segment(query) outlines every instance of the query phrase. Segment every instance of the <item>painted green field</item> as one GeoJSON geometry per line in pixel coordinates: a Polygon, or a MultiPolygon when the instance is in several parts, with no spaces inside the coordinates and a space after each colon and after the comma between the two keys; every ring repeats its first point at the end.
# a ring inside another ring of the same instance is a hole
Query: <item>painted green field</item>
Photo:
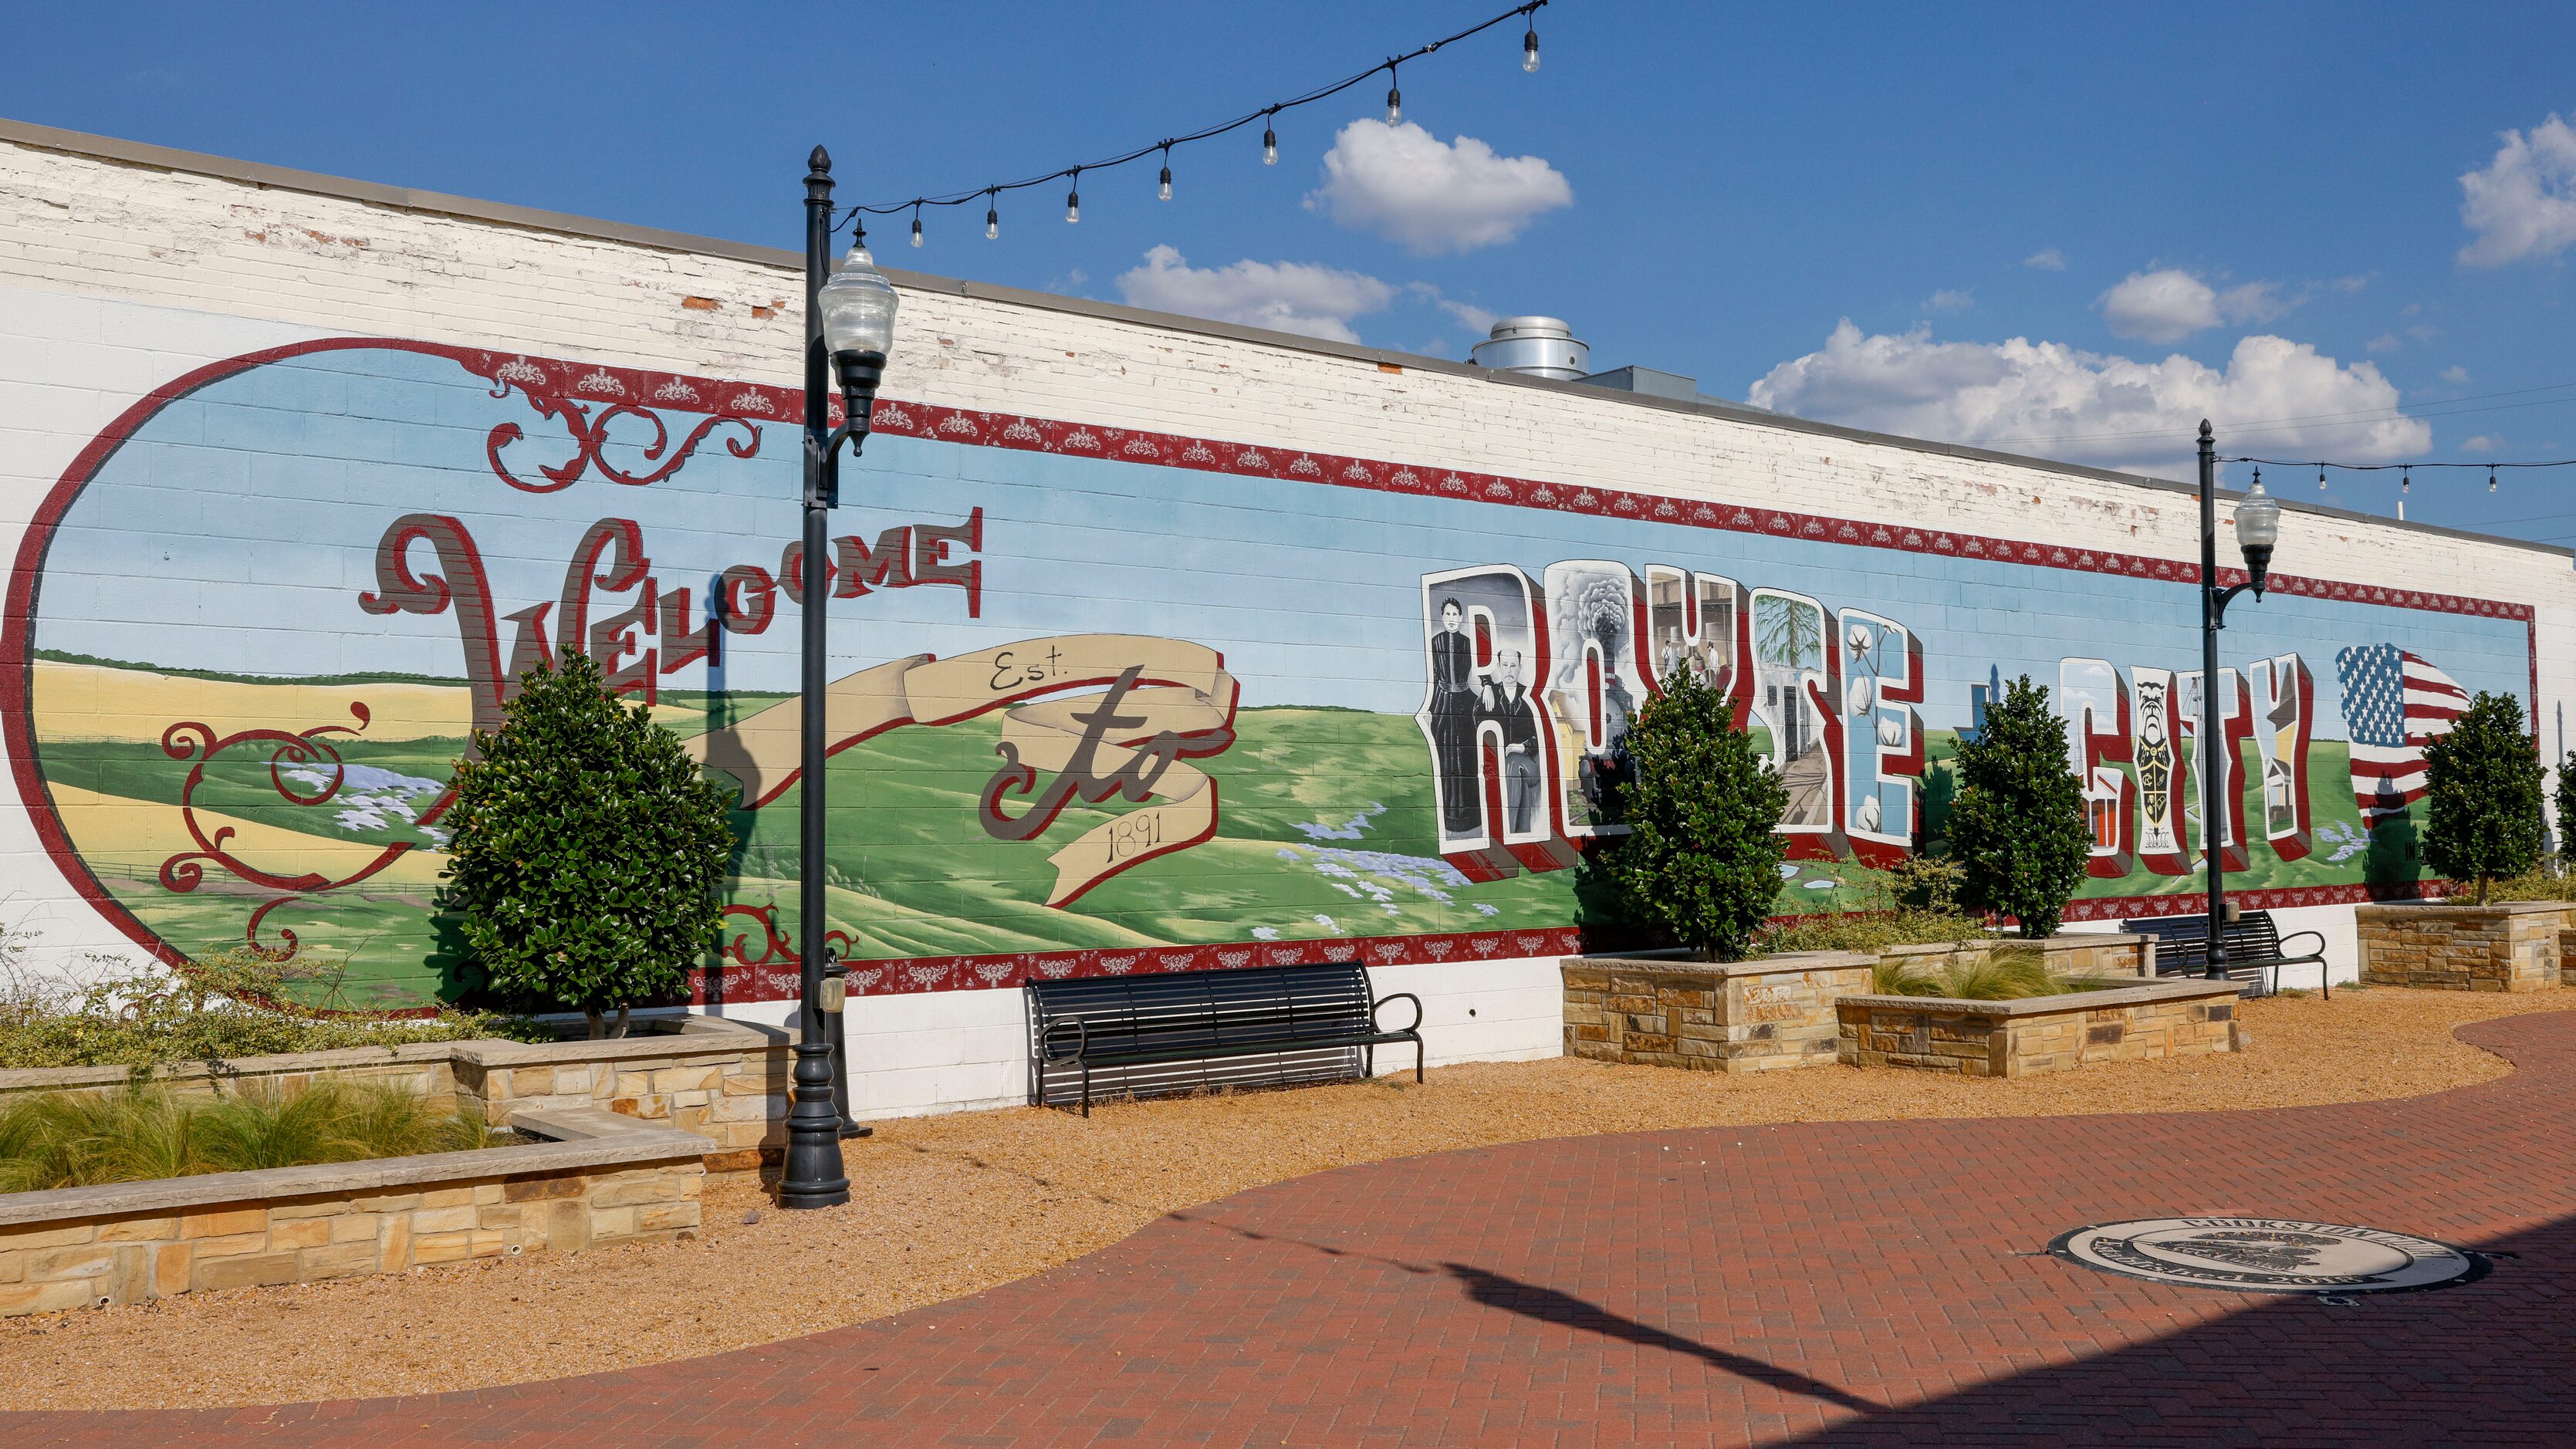
{"type": "MultiPolygon", "coordinates": [[[[1576,917],[1573,871],[1473,884],[1437,858],[1427,750],[1411,718],[1338,709],[1245,709],[1232,748],[1197,764],[1216,782],[1218,836],[1115,875],[1061,909],[1043,904],[1055,875],[1047,857],[1114,813],[1076,803],[1037,841],[996,841],[976,824],[978,800],[997,763],[998,719],[895,730],[833,757],[829,924],[852,936],[863,959],[1566,925],[1576,917]]],[[[374,880],[278,906],[263,923],[261,941],[276,945],[290,930],[307,957],[342,965],[353,1004],[408,1005],[470,984],[436,912],[438,833],[415,819],[439,796],[463,739],[342,743],[349,774],[336,798],[320,806],[296,805],[276,793],[264,754],[244,749],[217,759],[196,791],[198,809],[237,823],[268,860],[298,858],[294,841],[309,842],[316,869],[343,868],[389,843],[410,842],[419,853],[374,880]]],[[[42,746],[42,764],[59,797],[146,803],[146,826],[73,828],[106,887],[164,940],[195,953],[242,942],[252,912],[273,895],[212,870],[196,891],[173,892],[154,878],[170,842],[189,765],[146,741],[60,740],[42,746]]],[[[2344,776],[2344,746],[2320,741],[2310,757],[2317,853],[2287,864],[2258,844],[2240,887],[2346,883],[2362,872],[2414,874],[2403,821],[2364,839],[2344,776]]],[[[783,933],[796,934],[796,788],[756,812],[740,814],[734,903],[767,911],[783,933]]],[[[1801,914],[1885,906],[1884,876],[1846,862],[1801,862],[1787,868],[1777,911],[1801,914]]],[[[747,715],[775,698],[669,696],[671,725],[682,733],[747,715]]],[[[2140,873],[2085,885],[2088,897],[2191,892],[2198,880],[2140,873]]],[[[1928,740],[1936,803],[1956,740],[1944,731],[1928,740]]],[[[309,792],[326,778],[311,766],[285,763],[281,779],[309,792]]]]}

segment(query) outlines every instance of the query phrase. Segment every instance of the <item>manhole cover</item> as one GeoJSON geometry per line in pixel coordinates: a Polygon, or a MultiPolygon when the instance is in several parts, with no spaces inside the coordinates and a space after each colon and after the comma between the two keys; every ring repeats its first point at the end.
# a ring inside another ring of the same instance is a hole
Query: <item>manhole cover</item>
{"type": "Polygon", "coordinates": [[[2247,1218],[2159,1218],[2085,1227],[2066,1233],[2050,1244],[2051,1253],[2107,1272],[2156,1282],[2236,1291],[2325,1294],[2371,1293],[2443,1287],[2482,1277],[2488,1265],[2484,1256],[2428,1239],[2366,1227],[2302,1221],[2247,1218]]]}

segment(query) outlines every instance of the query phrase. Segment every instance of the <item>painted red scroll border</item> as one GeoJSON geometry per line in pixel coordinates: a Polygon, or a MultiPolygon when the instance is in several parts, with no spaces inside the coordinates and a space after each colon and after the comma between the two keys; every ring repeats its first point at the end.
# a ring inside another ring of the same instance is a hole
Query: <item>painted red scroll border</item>
{"type": "MultiPolygon", "coordinates": [[[[678,466],[717,423],[788,422],[802,416],[802,390],[391,338],[321,338],[252,352],[196,368],[133,402],[81,450],[46,496],[21,537],[0,622],[0,722],[17,788],[48,854],[86,901],[139,946],[173,965],[184,959],[109,893],[70,844],[43,773],[31,718],[32,636],[45,559],[69,507],[100,469],[160,411],[206,386],[263,365],[333,351],[390,350],[447,358],[504,392],[516,387],[551,418],[565,400],[602,406],[591,428],[573,427],[583,458],[617,483],[639,486],[661,476],[616,476],[596,456],[609,420],[651,408],[709,416],[671,453],[659,425],[646,461],[678,466]]],[[[1505,505],[2181,583],[2197,580],[2196,563],[1796,512],[1054,420],[888,399],[878,404],[874,424],[880,434],[1505,505]]],[[[1136,952],[1080,951],[853,963],[852,987],[868,993],[1011,986],[1033,979],[1362,957],[1373,964],[1565,954],[1584,949],[1579,928],[1150,948],[1136,952]]],[[[2537,700],[2536,612],[2521,603],[2275,573],[2270,587],[2285,594],[2525,622],[2537,700]]],[[[2241,891],[2237,897],[2252,909],[2341,904],[2375,898],[2367,886],[2241,891]]],[[[2184,896],[2079,899],[2068,907],[2072,921],[2167,913],[2190,905],[2184,896]]],[[[779,999],[788,994],[758,966],[745,965],[719,988],[727,1001],[779,999]]],[[[553,491],[509,476],[497,455],[513,438],[495,433],[488,450],[496,473],[522,490],[553,491]]],[[[2221,569],[2222,584],[2243,579],[2241,570],[2221,569]]]]}

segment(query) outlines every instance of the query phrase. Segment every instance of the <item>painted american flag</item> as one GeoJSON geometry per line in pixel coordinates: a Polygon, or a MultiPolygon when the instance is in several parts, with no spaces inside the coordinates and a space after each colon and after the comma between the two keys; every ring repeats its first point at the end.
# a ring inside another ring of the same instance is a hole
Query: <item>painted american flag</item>
{"type": "Polygon", "coordinates": [[[2426,794],[2425,746],[2448,731],[2469,705],[2469,695],[2453,680],[2425,660],[2392,644],[2346,647],[2336,655],[2350,745],[2350,782],[2366,825],[2374,825],[2426,794]]]}

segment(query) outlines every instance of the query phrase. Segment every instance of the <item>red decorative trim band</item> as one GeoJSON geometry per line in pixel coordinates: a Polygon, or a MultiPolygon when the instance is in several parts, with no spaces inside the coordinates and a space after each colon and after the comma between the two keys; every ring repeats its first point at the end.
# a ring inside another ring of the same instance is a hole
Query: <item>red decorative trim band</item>
{"type": "MultiPolygon", "coordinates": [[[[1472,501],[1825,542],[2182,583],[2197,583],[2198,563],[1812,514],[1359,458],[884,399],[875,408],[874,431],[890,435],[1472,501]]],[[[457,353],[459,362],[483,376],[553,394],[648,403],[678,411],[721,412],[787,420],[802,417],[802,390],[490,353],[457,353]]],[[[2284,594],[2464,615],[2532,620],[2530,604],[2275,573],[2268,588],[2284,594]]],[[[2242,569],[2220,568],[2222,586],[2244,581],[2242,569]]]]}

